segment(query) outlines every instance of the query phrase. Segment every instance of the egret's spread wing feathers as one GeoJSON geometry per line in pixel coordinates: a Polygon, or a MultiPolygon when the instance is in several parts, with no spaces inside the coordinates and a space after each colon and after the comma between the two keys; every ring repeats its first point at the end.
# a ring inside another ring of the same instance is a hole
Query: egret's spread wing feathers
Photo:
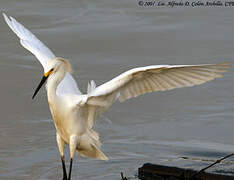
{"type": "Polygon", "coordinates": [[[122,102],[126,100],[149,92],[170,90],[176,88],[198,85],[222,76],[222,72],[225,72],[229,65],[223,64],[212,65],[206,64],[208,65],[171,65],[149,66],[132,69],[120,75],[108,82],[96,88],[90,95],[87,101],[87,104],[97,107],[97,112],[99,109],[102,113],[105,110],[117,99],[122,102]]]}
{"type": "MultiPolygon", "coordinates": [[[[44,72],[46,72],[50,69],[47,69],[47,64],[51,59],[55,58],[55,56],[51,50],[46,46],[33,34],[26,28],[12,17],[9,18],[3,13],[4,18],[6,22],[12,30],[20,39],[20,41],[23,47],[24,47],[37,57],[44,69],[44,72]]],[[[70,93],[81,94],[81,93],[74,79],[71,74],[67,73],[62,81],[59,85],[56,92],[59,95],[67,94],[70,93]]]]}
{"type": "Polygon", "coordinates": [[[120,89],[120,94],[119,99],[121,102],[133,97],[137,97],[138,96],[149,92],[158,91],[164,91],[173,89],[177,88],[186,87],[197,85],[210,81],[216,78],[222,77],[222,72],[226,72],[225,68],[230,67],[225,64],[220,64],[218,65],[193,65],[169,66],[163,67],[156,69],[150,69],[142,71],[135,72],[132,79],[121,88],[120,89]]]}
{"type": "Polygon", "coordinates": [[[53,58],[55,58],[55,56],[51,50],[47,47],[33,34],[21,24],[11,17],[9,18],[3,13],[4,18],[7,23],[12,30],[20,39],[20,41],[23,47],[24,47],[36,56],[42,65],[45,71],[47,62],[53,58]]]}

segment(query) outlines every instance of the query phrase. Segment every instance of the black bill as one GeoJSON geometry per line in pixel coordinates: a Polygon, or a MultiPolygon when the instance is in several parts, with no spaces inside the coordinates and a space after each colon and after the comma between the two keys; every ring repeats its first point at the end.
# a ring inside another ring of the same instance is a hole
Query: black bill
{"type": "Polygon", "coordinates": [[[35,91],[32,97],[33,100],[34,98],[42,86],[46,81],[48,77],[49,76],[43,76],[41,81],[35,91]]]}

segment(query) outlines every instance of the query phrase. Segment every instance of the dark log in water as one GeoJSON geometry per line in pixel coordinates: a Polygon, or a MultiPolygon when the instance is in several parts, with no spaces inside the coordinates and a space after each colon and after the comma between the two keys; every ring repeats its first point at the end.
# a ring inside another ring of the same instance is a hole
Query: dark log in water
{"type": "Polygon", "coordinates": [[[138,169],[138,178],[142,180],[234,180],[234,176],[223,175],[219,174],[215,174],[203,172],[194,177],[192,176],[198,172],[199,171],[196,171],[188,169],[184,169],[175,167],[171,167],[153,164],[147,163],[142,166],[142,167],[138,169]]]}

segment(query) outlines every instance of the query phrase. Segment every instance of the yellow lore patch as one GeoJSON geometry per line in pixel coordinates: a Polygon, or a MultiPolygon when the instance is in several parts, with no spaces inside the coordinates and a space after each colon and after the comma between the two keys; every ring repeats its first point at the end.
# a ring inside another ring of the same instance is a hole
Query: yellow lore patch
{"type": "Polygon", "coordinates": [[[50,75],[52,73],[53,69],[52,69],[46,73],[44,73],[45,78],[46,77],[50,75]]]}

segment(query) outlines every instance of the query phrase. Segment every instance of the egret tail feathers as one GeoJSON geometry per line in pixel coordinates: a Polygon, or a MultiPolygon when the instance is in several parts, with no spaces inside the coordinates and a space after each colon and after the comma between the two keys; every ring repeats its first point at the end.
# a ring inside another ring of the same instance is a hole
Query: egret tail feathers
{"type": "Polygon", "coordinates": [[[101,160],[108,160],[108,157],[98,148],[93,145],[92,146],[91,144],[89,149],[78,149],[78,153],[82,156],[84,157],[95,158],[101,160]]]}
{"type": "Polygon", "coordinates": [[[100,143],[98,133],[91,129],[90,131],[82,136],[81,137],[79,145],[77,150],[80,155],[86,157],[95,158],[101,160],[108,160],[108,158],[100,149],[101,145],[101,141],[100,143]]]}

